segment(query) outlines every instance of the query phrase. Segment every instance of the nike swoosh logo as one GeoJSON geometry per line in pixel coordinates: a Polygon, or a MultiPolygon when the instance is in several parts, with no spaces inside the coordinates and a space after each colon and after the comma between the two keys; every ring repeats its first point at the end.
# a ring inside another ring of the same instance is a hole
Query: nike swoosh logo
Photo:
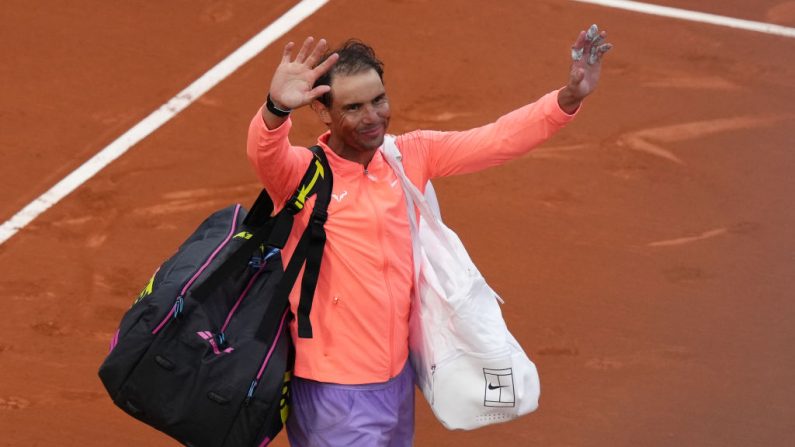
{"type": "Polygon", "coordinates": [[[501,388],[508,387],[507,385],[503,386],[495,386],[489,383],[488,385],[488,389],[491,390],[493,390],[501,388]]]}

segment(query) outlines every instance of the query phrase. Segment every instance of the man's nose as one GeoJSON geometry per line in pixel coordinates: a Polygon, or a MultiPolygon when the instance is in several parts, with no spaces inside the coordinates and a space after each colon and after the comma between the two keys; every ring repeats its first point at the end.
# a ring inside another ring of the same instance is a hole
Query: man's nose
{"type": "Polygon", "coordinates": [[[376,108],[372,105],[364,105],[364,111],[363,122],[370,123],[378,121],[378,113],[376,108]]]}

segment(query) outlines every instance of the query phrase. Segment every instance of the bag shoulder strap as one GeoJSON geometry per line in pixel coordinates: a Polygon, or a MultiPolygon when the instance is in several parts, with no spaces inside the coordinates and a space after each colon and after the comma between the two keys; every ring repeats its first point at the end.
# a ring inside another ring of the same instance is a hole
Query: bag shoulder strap
{"type": "Polygon", "coordinates": [[[281,299],[286,299],[289,295],[303,266],[304,268],[299,305],[297,310],[298,334],[299,338],[312,338],[313,334],[309,317],[319,275],[326,239],[324,225],[328,217],[327,211],[333,186],[333,176],[325,154],[319,146],[310,147],[315,157],[312,163],[316,166],[311,176],[308,171],[301,185],[288,203],[294,209],[302,210],[307,197],[312,194],[316,194],[316,200],[306,228],[296,246],[295,250],[286,267],[284,275],[277,288],[276,295],[281,299]]]}
{"type": "MultiPolygon", "coordinates": [[[[271,217],[273,203],[266,190],[262,190],[244,220],[243,225],[251,236],[229,258],[204,281],[192,290],[191,294],[199,300],[205,299],[214,290],[221,285],[226,277],[237,274],[248,263],[252,253],[258,250],[261,244],[281,249],[289,236],[293,225],[294,215],[301,211],[304,201],[314,194],[319,193],[316,208],[320,205],[319,211],[325,216],[331,193],[331,171],[322,148],[314,145],[311,149],[313,157],[298,187],[289,202],[292,206],[286,206],[275,216],[271,217]],[[299,197],[300,197],[300,209],[296,204],[299,197]]],[[[288,296],[295,280],[292,280],[287,291],[288,296]]]]}
{"type": "MultiPolygon", "coordinates": [[[[386,135],[381,149],[385,159],[401,181],[404,177],[408,182],[408,178],[403,169],[403,157],[396,143],[396,137],[393,135],[386,135]]],[[[431,181],[429,180],[425,186],[424,198],[431,210],[438,220],[442,221],[438,199],[431,181]]]]}

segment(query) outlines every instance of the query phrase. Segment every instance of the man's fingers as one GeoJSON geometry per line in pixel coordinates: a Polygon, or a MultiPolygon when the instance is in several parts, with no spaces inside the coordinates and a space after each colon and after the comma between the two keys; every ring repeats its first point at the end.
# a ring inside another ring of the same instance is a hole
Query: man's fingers
{"type": "Polygon", "coordinates": [[[332,53],[328,58],[312,70],[316,80],[318,78],[330,70],[332,66],[336,63],[340,56],[336,53],[332,53]]]}
{"type": "Polygon", "coordinates": [[[291,60],[291,56],[292,50],[295,44],[291,41],[286,44],[283,51],[282,63],[289,63],[291,60]]]}
{"type": "Polygon", "coordinates": [[[584,50],[585,40],[585,31],[581,31],[578,36],[575,42],[571,48],[571,57],[574,62],[578,61],[582,58],[584,50]]]}
{"type": "Polygon", "coordinates": [[[608,43],[609,44],[604,44],[599,46],[596,51],[597,57],[597,58],[600,62],[605,53],[612,49],[613,45],[608,43]]]}
{"type": "Polygon", "coordinates": [[[578,36],[575,42],[572,46],[572,48],[580,49],[584,48],[586,40],[585,39],[585,35],[586,35],[585,31],[581,31],[578,36]]]}
{"type": "Polygon", "coordinates": [[[605,37],[606,33],[602,32],[594,38],[591,44],[593,47],[597,47],[603,44],[605,37]]]}
{"type": "Polygon", "coordinates": [[[312,44],[314,42],[314,38],[310,36],[311,37],[307,37],[295,59],[295,62],[302,63],[304,62],[308,55],[312,44]]]}
{"type": "Polygon", "coordinates": [[[330,86],[326,85],[321,85],[314,88],[307,93],[307,98],[309,101],[313,100],[330,91],[330,86]]]}
{"type": "Polygon", "coordinates": [[[592,24],[587,31],[585,36],[587,41],[589,42],[593,42],[593,41],[599,34],[598,26],[596,24],[592,24]]]}
{"type": "Polygon", "coordinates": [[[597,47],[595,46],[591,46],[590,54],[588,62],[591,66],[598,62],[600,62],[604,54],[612,48],[612,44],[604,44],[597,47]]]}
{"type": "Polygon", "coordinates": [[[325,39],[320,39],[309,56],[306,60],[306,65],[311,67],[315,65],[322,57],[327,48],[327,44],[325,39]]]}
{"type": "Polygon", "coordinates": [[[599,60],[600,55],[598,52],[598,48],[594,46],[591,46],[590,48],[588,60],[588,65],[592,65],[596,64],[599,60]]]}
{"type": "Polygon", "coordinates": [[[587,31],[581,31],[571,50],[571,58],[575,63],[581,60],[585,57],[588,65],[593,65],[599,62],[602,55],[612,47],[612,45],[604,43],[607,36],[607,32],[598,30],[598,25],[594,24],[589,27],[587,31]]]}

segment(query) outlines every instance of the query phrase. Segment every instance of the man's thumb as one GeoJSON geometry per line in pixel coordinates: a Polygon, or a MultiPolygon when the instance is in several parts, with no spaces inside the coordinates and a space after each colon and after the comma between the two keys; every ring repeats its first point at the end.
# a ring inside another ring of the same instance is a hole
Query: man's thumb
{"type": "Polygon", "coordinates": [[[570,76],[570,81],[571,85],[575,86],[579,84],[583,81],[585,74],[585,69],[576,67],[572,69],[570,76]]]}

